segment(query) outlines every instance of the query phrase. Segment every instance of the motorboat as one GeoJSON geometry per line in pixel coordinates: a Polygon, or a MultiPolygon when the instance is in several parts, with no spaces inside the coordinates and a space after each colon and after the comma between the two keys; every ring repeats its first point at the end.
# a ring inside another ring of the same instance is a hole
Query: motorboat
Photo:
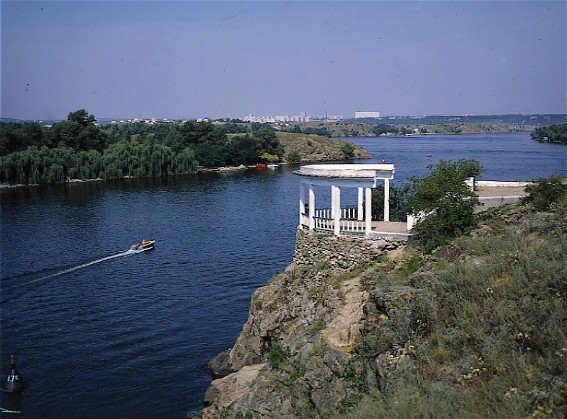
{"type": "Polygon", "coordinates": [[[274,170],[280,167],[279,166],[278,164],[269,163],[271,164],[267,164],[267,168],[270,169],[274,170]]]}
{"type": "Polygon", "coordinates": [[[142,240],[142,241],[132,246],[132,250],[149,250],[154,248],[155,240],[142,240]]]}

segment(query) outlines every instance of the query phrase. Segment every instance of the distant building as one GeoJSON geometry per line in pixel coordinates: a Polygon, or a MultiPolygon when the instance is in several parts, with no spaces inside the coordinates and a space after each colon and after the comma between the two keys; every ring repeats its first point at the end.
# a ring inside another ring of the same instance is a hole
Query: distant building
{"type": "Polygon", "coordinates": [[[355,113],[355,119],[370,118],[380,118],[380,112],[368,111],[358,111],[356,112],[355,113]]]}
{"type": "Polygon", "coordinates": [[[247,115],[241,119],[246,122],[271,123],[297,122],[309,122],[313,119],[309,114],[305,113],[301,113],[300,115],[287,115],[267,116],[247,115]]]}

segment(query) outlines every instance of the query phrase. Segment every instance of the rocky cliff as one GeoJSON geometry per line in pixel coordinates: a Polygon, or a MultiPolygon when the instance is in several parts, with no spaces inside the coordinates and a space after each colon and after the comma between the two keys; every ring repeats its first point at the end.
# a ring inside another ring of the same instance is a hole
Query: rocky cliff
{"type": "MultiPolygon", "coordinates": [[[[298,230],[293,262],[284,272],[253,294],[248,319],[234,346],[211,361],[210,367],[215,379],[206,394],[205,401],[209,406],[202,413],[203,417],[235,417],[239,411],[266,417],[284,417],[313,416],[335,412],[342,402],[358,393],[357,384],[348,378],[353,375],[352,352],[365,326],[367,304],[377,298],[364,287],[361,275],[366,267],[386,259],[388,253],[402,247],[405,243],[380,240],[369,240],[359,236],[346,236],[339,238],[332,235],[298,230]]],[[[409,288],[392,292],[379,300],[382,305],[409,298],[415,290],[409,288]]]]}
{"type": "Polygon", "coordinates": [[[206,407],[200,414],[205,418],[425,417],[566,417],[567,407],[567,201],[547,212],[537,212],[524,204],[490,211],[484,215],[477,229],[432,254],[423,254],[411,244],[369,240],[356,236],[335,236],[298,230],[293,264],[253,294],[248,319],[234,346],[211,361],[210,366],[215,378],[205,396],[206,407]]]}

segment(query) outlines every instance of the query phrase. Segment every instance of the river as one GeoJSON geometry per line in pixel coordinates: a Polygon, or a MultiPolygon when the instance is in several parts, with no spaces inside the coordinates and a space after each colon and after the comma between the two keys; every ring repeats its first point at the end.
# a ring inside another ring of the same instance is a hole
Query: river
{"type": "MultiPolygon", "coordinates": [[[[233,344],[246,319],[251,293],[288,265],[292,259],[297,221],[299,180],[292,172],[298,166],[283,166],[276,170],[186,175],[168,179],[100,182],[0,190],[1,205],[0,338],[2,374],[8,374],[9,355],[13,353],[29,385],[21,400],[22,417],[35,418],[163,417],[180,418],[201,407],[203,395],[210,381],[206,365],[211,358],[233,344]],[[157,239],[156,250],[141,253],[123,252],[140,239],[157,239]]],[[[567,175],[567,147],[533,142],[526,132],[502,135],[348,138],[350,142],[366,147],[374,157],[361,163],[385,161],[396,164],[396,179],[425,174],[427,166],[442,159],[475,158],[485,167],[482,180],[524,180],[556,173],[567,175]]]]}

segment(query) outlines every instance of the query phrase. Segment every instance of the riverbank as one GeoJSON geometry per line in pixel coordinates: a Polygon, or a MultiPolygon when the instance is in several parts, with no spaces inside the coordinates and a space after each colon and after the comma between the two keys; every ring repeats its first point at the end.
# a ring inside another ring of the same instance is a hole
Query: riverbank
{"type": "MultiPolygon", "coordinates": [[[[431,410],[442,416],[504,417],[511,413],[523,417],[542,412],[551,417],[564,415],[567,410],[567,362],[567,341],[558,333],[567,320],[567,290],[564,277],[567,255],[561,250],[567,238],[567,201],[563,200],[548,213],[537,212],[528,205],[514,205],[488,211],[474,231],[430,255],[421,254],[417,248],[401,243],[389,249],[378,245],[363,258],[340,251],[304,252],[306,242],[314,249],[337,248],[325,245],[328,241],[341,239],[298,231],[294,260],[284,272],[256,291],[252,297],[249,316],[234,346],[209,364],[216,376],[204,399],[208,406],[200,413],[203,418],[254,416],[289,418],[300,417],[376,417],[427,416],[431,410]],[[549,307],[553,307],[553,316],[548,316],[549,307]]],[[[350,242],[351,237],[344,237],[344,249],[357,249],[350,242]]]]}

